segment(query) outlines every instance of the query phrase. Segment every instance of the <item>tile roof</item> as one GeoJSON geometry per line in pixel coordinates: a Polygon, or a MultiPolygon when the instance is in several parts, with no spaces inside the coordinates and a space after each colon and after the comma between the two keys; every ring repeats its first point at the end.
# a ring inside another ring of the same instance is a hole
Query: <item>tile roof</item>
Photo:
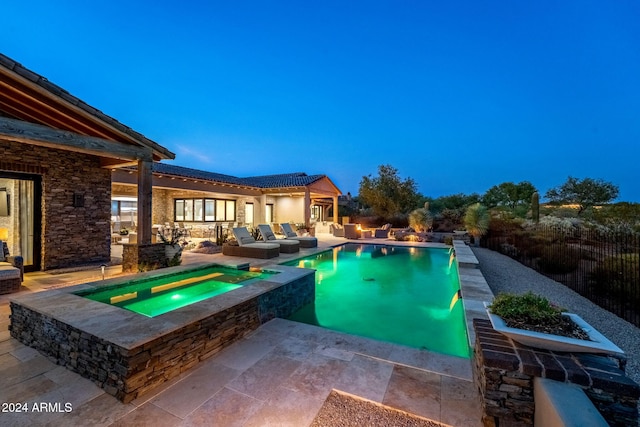
{"type": "Polygon", "coordinates": [[[258,188],[280,188],[303,187],[319,180],[327,176],[322,174],[314,175],[308,175],[302,172],[247,177],[243,178],[222,174],[210,172],[179,166],[162,163],[153,163],[153,172],[159,174],[173,175],[193,179],[198,179],[226,184],[230,184],[258,188]]]}

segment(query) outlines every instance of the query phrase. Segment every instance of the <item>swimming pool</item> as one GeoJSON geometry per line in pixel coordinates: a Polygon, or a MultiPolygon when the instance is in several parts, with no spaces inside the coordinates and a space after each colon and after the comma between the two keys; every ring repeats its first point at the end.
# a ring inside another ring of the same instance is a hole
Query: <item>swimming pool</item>
{"type": "Polygon", "coordinates": [[[266,271],[249,271],[219,266],[202,269],[140,281],[134,281],[116,286],[103,289],[80,292],[75,294],[96,301],[116,306],[150,317],[156,316],[236,289],[260,279],[265,279],[277,273],[266,271]]]}
{"type": "Polygon", "coordinates": [[[316,269],[316,302],[307,305],[291,315],[288,319],[319,326],[338,331],[461,357],[469,357],[470,353],[462,302],[459,298],[460,286],[457,269],[450,250],[437,248],[419,248],[381,245],[364,245],[350,243],[319,254],[283,264],[316,269]]]}

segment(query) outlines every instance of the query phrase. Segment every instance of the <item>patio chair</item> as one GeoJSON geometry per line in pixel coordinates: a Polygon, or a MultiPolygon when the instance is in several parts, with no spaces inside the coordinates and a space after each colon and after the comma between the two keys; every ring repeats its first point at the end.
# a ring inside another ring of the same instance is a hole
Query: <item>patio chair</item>
{"type": "Polygon", "coordinates": [[[361,237],[361,232],[358,228],[358,224],[345,224],[344,227],[344,237],[348,239],[360,239],[361,237]]]}
{"type": "Polygon", "coordinates": [[[299,242],[301,248],[314,248],[318,246],[318,241],[316,237],[310,236],[298,236],[296,232],[292,230],[291,224],[287,223],[282,223],[281,226],[283,233],[284,231],[285,239],[296,240],[299,242]]]}
{"type": "Polygon", "coordinates": [[[344,229],[342,225],[340,224],[331,224],[330,227],[330,233],[335,237],[344,237],[344,229]]]}
{"type": "Polygon", "coordinates": [[[223,255],[240,256],[252,258],[259,258],[264,259],[273,258],[279,256],[280,250],[280,245],[274,243],[258,242],[252,237],[246,227],[237,227],[232,229],[232,232],[238,242],[238,246],[234,246],[227,244],[223,245],[223,255]]]}
{"type": "Polygon", "coordinates": [[[377,229],[375,229],[374,233],[374,237],[377,238],[387,238],[391,229],[391,223],[386,223],[388,224],[384,224],[381,228],[377,229]]]}
{"type": "Polygon", "coordinates": [[[281,239],[277,239],[271,228],[268,224],[259,224],[258,227],[259,232],[265,242],[270,242],[277,243],[280,247],[280,253],[294,253],[299,252],[300,246],[300,242],[293,240],[281,239]]]}

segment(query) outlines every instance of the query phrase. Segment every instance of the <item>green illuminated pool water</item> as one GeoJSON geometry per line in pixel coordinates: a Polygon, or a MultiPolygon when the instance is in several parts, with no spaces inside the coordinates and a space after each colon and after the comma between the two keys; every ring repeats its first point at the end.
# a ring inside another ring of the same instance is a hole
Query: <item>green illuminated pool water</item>
{"type": "Polygon", "coordinates": [[[146,316],[153,317],[238,288],[259,279],[263,279],[277,273],[267,271],[255,272],[217,266],[159,277],[148,280],[131,282],[97,291],[80,292],[76,294],[92,300],[117,306],[146,316]]]}
{"type": "Polygon", "coordinates": [[[338,331],[461,357],[470,357],[462,300],[458,299],[459,278],[449,250],[434,248],[413,248],[393,246],[347,244],[329,251],[284,264],[316,269],[316,300],[292,315],[289,319],[319,326],[338,331]]]}

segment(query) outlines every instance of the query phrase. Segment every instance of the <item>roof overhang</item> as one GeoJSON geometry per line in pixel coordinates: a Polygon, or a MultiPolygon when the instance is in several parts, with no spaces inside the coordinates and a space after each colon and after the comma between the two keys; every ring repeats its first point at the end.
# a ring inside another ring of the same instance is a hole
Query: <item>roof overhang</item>
{"type": "MultiPolygon", "coordinates": [[[[115,147],[103,142],[108,141],[124,146],[131,146],[133,151],[140,150],[150,153],[152,160],[172,159],[176,156],[170,151],[71,95],[63,89],[5,56],[0,54],[0,111],[9,118],[58,130],[68,136],[72,133],[81,136],[94,138],[93,141],[103,141],[94,147],[104,159],[112,158],[112,164],[120,164],[121,149],[112,154],[108,151],[115,147]]],[[[69,149],[69,144],[61,144],[58,148],[69,149]]],[[[18,127],[14,122],[12,128],[18,127]]],[[[54,144],[58,142],[48,141],[54,144]]]]}
{"type": "Polygon", "coordinates": [[[140,160],[152,160],[152,153],[151,149],[99,138],[81,135],[71,132],[58,130],[45,126],[26,122],[19,120],[0,117],[0,140],[13,141],[51,148],[68,150],[96,156],[101,158],[102,166],[107,167],[121,166],[127,164],[136,164],[140,160]]]}

